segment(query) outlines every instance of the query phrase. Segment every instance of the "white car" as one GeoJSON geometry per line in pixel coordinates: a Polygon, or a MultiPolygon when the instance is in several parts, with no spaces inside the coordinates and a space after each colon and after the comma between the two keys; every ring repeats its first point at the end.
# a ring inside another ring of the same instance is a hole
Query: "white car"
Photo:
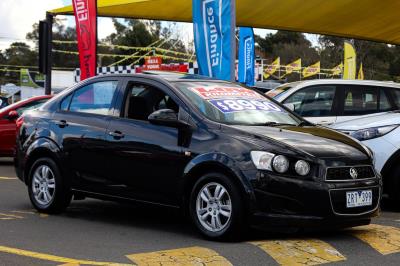
{"type": "Polygon", "coordinates": [[[366,115],[385,112],[400,109],[400,84],[392,82],[387,82],[356,80],[328,79],[315,80],[287,83],[265,94],[284,104],[290,108],[299,115],[316,124],[328,125],[357,118],[366,115]]]}
{"type": "Polygon", "coordinates": [[[375,156],[375,168],[382,174],[384,191],[393,199],[400,200],[400,115],[400,111],[394,111],[381,114],[377,114],[366,116],[362,118],[347,121],[330,126],[332,128],[347,134],[359,140],[373,151],[375,156]]]}

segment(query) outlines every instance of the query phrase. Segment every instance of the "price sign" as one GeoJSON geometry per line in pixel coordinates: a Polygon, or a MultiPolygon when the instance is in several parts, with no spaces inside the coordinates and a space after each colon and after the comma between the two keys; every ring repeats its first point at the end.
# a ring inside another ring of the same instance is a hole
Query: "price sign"
{"type": "Polygon", "coordinates": [[[258,110],[272,112],[282,112],[283,110],[278,106],[268,101],[257,100],[249,99],[220,99],[216,100],[210,100],[209,102],[220,110],[221,112],[226,113],[236,112],[250,110],[258,110]]]}

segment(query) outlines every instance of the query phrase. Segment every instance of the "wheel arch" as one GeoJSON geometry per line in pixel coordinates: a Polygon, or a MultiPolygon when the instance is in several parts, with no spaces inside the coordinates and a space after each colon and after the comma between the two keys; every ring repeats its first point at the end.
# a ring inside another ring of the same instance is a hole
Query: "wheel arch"
{"type": "MultiPolygon", "coordinates": [[[[387,182],[391,177],[389,174],[393,167],[399,164],[400,160],[400,150],[397,150],[396,152],[391,155],[391,156],[386,162],[384,166],[381,171],[382,176],[384,185],[383,186],[385,189],[385,181],[387,184],[387,182]]],[[[386,189],[383,190],[386,192],[386,189]]]]}
{"type": "Polygon", "coordinates": [[[62,172],[62,168],[60,166],[60,149],[57,144],[50,140],[45,138],[38,139],[30,145],[26,153],[24,166],[23,171],[23,175],[25,184],[28,184],[29,178],[29,173],[34,162],[40,158],[47,157],[55,161],[55,162],[59,167],[62,172]]]}
{"type": "Polygon", "coordinates": [[[184,171],[184,175],[182,185],[182,190],[183,200],[182,205],[186,207],[193,187],[197,180],[203,175],[207,173],[213,172],[217,172],[225,175],[231,178],[240,191],[244,198],[246,207],[250,207],[252,201],[255,201],[255,197],[250,183],[239,168],[233,159],[224,154],[211,153],[199,156],[193,159],[187,166],[184,171]]]}

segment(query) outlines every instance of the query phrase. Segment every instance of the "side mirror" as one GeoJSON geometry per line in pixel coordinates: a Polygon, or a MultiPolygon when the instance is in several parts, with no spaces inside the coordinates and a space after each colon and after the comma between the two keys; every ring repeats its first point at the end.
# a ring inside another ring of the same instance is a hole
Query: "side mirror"
{"type": "Polygon", "coordinates": [[[295,105],[292,103],[286,103],[288,104],[284,104],[284,106],[293,112],[295,111],[295,105]]]}
{"type": "Polygon", "coordinates": [[[148,121],[153,124],[158,125],[177,128],[185,128],[189,126],[189,125],[183,122],[178,120],[178,116],[176,112],[174,110],[168,109],[162,109],[154,112],[148,116],[148,121]]]}
{"type": "Polygon", "coordinates": [[[18,112],[14,110],[12,112],[11,110],[8,114],[7,119],[10,120],[16,120],[19,116],[18,112]]]}

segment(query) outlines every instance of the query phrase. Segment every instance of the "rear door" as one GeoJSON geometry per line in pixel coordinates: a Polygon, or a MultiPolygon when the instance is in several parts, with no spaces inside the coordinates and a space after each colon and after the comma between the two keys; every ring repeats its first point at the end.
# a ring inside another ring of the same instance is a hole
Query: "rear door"
{"type": "Polygon", "coordinates": [[[107,162],[104,150],[105,146],[105,133],[110,121],[110,117],[113,112],[113,105],[116,99],[117,90],[120,82],[120,78],[103,78],[85,84],[67,96],[62,100],[58,111],[54,114],[51,127],[57,141],[61,145],[63,150],[63,154],[68,165],[67,169],[71,169],[71,174],[73,181],[73,187],[87,191],[92,191],[101,192],[107,179],[106,176],[107,162]]]}
{"type": "Polygon", "coordinates": [[[336,122],[337,116],[337,85],[320,85],[316,86],[312,86],[301,89],[295,92],[283,101],[284,104],[294,104],[294,112],[303,117],[311,122],[318,124],[325,125],[332,124],[336,122]]]}

